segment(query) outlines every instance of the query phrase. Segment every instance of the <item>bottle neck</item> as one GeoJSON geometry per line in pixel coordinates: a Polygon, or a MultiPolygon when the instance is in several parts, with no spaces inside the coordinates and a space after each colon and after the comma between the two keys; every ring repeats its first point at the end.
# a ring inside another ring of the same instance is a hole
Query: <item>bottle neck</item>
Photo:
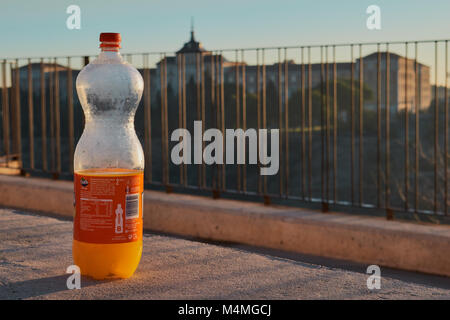
{"type": "Polygon", "coordinates": [[[104,50],[106,48],[102,48],[102,49],[97,58],[93,63],[121,63],[123,62],[123,58],[118,49],[114,51],[104,50]]]}

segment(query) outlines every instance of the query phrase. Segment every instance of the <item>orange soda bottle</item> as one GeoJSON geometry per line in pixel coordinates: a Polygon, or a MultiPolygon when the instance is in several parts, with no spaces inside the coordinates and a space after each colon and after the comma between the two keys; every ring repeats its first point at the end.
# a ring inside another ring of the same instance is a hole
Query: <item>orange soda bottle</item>
{"type": "Polygon", "coordinates": [[[134,273],[140,261],[142,252],[143,204],[143,184],[144,154],[134,128],[134,116],[143,92],[143,79],[139,72],[132,66],[124,61],[119,51],[121,39],[120,33],[101,33],[100,38],[101,52],[97,58],[82,69],[76,80],[77,93],[85,115],[85,128],[74,153],[74,181],[75,205],[73,243],[73,259],[83,275],[87,275],[96,279],[117,278],[128,278],[134,273]]]}

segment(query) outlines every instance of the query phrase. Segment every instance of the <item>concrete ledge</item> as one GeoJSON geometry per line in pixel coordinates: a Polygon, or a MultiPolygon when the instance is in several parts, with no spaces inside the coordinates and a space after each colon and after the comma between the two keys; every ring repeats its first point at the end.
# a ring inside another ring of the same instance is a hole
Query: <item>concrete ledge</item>
{"type": "MultiPolygon", "coordinates": [[[[310,210],[277,206],[265,206],[261,204],[222,199],[218,200],[196,196],[172,194],[154,191],[145,191],[144,216],[144,229],[221,241],[229,241],[320,256],[349,260],[366,264],[372,264],[414,271],[450,276],[450,226],[445,226],[389,221],[379,218],[341,214],[340,213],[324,214],[310,210]]],[[[0,176],[0,205],[9,207],[48,212],[64,216],[73,216],[73,187],[71,182],[7,176],[0,176]]]]}

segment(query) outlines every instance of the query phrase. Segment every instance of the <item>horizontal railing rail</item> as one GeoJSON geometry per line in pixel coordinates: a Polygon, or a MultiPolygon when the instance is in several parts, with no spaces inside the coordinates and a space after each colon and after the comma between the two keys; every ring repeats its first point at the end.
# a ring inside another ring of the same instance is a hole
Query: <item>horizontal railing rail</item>
{"type": "MultiPolygon", "coordinates": [[[[391,219],[395,211],[411,214],[421,213],[448,216],[448,111],[449,93],[448,40],[423,41],[383,42],[213,50],[187,49],[176,52],[126,53],[123,58],[141,71],[144,81],[144,93],[136,114],[135,127],[144,149],[146,163],[145,178],[147,186],[158,186],[167,189],[208,191],[215,197],[225,194],[262,198],[268,204],[272,200],[320,203],[324,212],[331,206],[383,209],[391,219]],[[171,149],[177,142],[171,141],[171,133],[179,127],[193,132],[195,120],[202,121],[202,133],[210,128],[218,128],[225,137],[225,129],[280,129],[280,156],[278,174],[271,176],[261,176],[259,164],[173,164],[170,158],[171,149]]],[[[56,57],[0,59],[1,104],[0,169],[16,169],[20,174],[50,175],[54,178],[70,179],[73,174],[73,157],[76,144],[83,131],[84,119],[75,88],[76,75],[94,56],[56,57]]]]}

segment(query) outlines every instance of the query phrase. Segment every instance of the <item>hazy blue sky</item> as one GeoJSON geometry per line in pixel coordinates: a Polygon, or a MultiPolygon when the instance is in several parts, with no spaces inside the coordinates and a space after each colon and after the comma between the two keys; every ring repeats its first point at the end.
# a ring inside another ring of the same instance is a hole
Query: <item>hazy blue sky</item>
{"type": "Polygon", "coordinates": [[[96,54],[98,50],[98,34],[103,31],[121,32],[123,39],[122,52],[138,52],[176,50],[189,38],[190,17],[194,15],[196,36],[207,49],[238,48],[243,47],[314,44],[372,41],[440,39],[450,38],[450,1],[434,0],[378,0],[345,0],[340,1],[322,0],[311,1],[299,0],[224,0],[220,1],[206,0],[171,1],[167,0],[128,1],[120,0],[97,1],[73,0],[47,1],[3,0],[0,6],[0,57],[15,57],[96,54]],[[373,3],[381,7],[381,31],[369,31],[366,27],[366,8],[373,3]],[[66,25],[66,9],[71,3],[81,6],[81,30],[67,30],[66,25]]]}

